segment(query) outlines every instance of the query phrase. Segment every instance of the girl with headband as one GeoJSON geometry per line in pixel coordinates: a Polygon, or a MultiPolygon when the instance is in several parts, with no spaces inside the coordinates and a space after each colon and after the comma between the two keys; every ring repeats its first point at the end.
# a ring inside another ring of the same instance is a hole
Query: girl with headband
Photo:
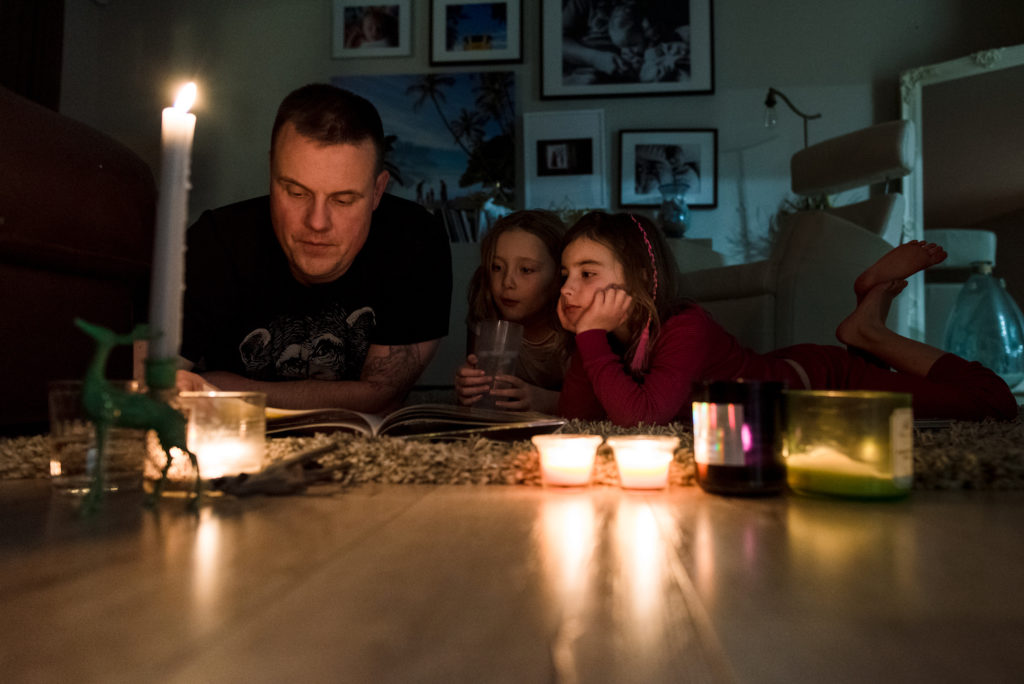
{"type": "Polygon", "coordinates": [[[575,347],[559,399],[559,413],[565,417],[595,420],[608,419],[621,426],[691,421],[690,393],[694,381],[735,380],[782,380],[792,389],[878,390],[911,393],[915,417],[979,420],[988,417],[1011,419],[1019,413],[1016,401],[1006,382],[987,368],[888,330],[884,322],[893,298],[906,286],[906,277],[943,260],[947,255],[937,244],[914,241],[898,246],[865,271],[854,284],[858,305],[837,329],[837,339],[848,347],[800,344],[761,355],[745,348],[694,302],[676,299],[675,280],[676,266],[657,227],[645,217],[591,211],[566,233],[561,261],[563,281],[557,312],[564,328],[575,335],[575,347]]]}

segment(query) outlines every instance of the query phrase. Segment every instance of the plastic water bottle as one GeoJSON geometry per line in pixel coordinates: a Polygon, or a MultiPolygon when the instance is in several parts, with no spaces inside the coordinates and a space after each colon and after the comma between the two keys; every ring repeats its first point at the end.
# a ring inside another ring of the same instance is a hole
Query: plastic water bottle
{"type": "Polygon", "coordinates": [[[964,285],[955,302],[946,326],[944,344],[946,350],[971,361],[977,361],[999,375],[1012,389],[1024,379],[1024,315],[1001,281],[993,275],[991,262],[978,262],[972,265],[975,271],[964,285]]]}

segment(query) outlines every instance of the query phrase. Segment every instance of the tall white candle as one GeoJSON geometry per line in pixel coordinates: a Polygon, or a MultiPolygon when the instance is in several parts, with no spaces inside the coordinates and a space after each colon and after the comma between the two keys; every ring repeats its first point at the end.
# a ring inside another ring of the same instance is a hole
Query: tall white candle
{"type": "Polygon", "coordinates": [[[149,320],[153,336],[148,355],[150,359],[176,359],[180,348],[186,224],[187,220],[187,200],[190,187],[190,163],[196,116],[188,112],[196,98],[196,84],[189,82],[179,92],[174,105],[162,110],[162,128],[161,171],[158,198],[150,301],[149,320]]]}

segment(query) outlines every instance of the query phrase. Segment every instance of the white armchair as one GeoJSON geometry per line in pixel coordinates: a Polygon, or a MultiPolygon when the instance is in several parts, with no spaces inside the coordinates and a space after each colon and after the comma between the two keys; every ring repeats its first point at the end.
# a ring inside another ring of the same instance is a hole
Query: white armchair
{"type": "MultiPolygon", "coordinates": [[[[796,212],[783,219],[770,257],[763,261],[680,273],[680,294],[695,299],[746,347],[762,352],[798,343],[837,344],[834,329],[856,305],[852,285],[857,275],[900,241],[904,197],[897,193],[882,192],[864,201],[841,207],[796,212]]],[[[900,178],[908,173],[914,156],[912,122],[901,120],[880,124],[813,145],[795,154],[791,160],[792,191],[802,196],[827,195],[900,178]]]]}

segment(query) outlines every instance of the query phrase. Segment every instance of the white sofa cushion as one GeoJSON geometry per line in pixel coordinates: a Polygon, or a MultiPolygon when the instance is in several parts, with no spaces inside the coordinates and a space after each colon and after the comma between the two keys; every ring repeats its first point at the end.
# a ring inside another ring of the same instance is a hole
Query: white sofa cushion
{"type": "Polygon", "coordinates": [[[895,120],[872,126],[810,146],[794,154],[791,159],[791,185],[793,192],[802,195],[832,194],[902,177],[911,171],[914,162],[915,146],[913,123],[908,120],[895,120]]]}

